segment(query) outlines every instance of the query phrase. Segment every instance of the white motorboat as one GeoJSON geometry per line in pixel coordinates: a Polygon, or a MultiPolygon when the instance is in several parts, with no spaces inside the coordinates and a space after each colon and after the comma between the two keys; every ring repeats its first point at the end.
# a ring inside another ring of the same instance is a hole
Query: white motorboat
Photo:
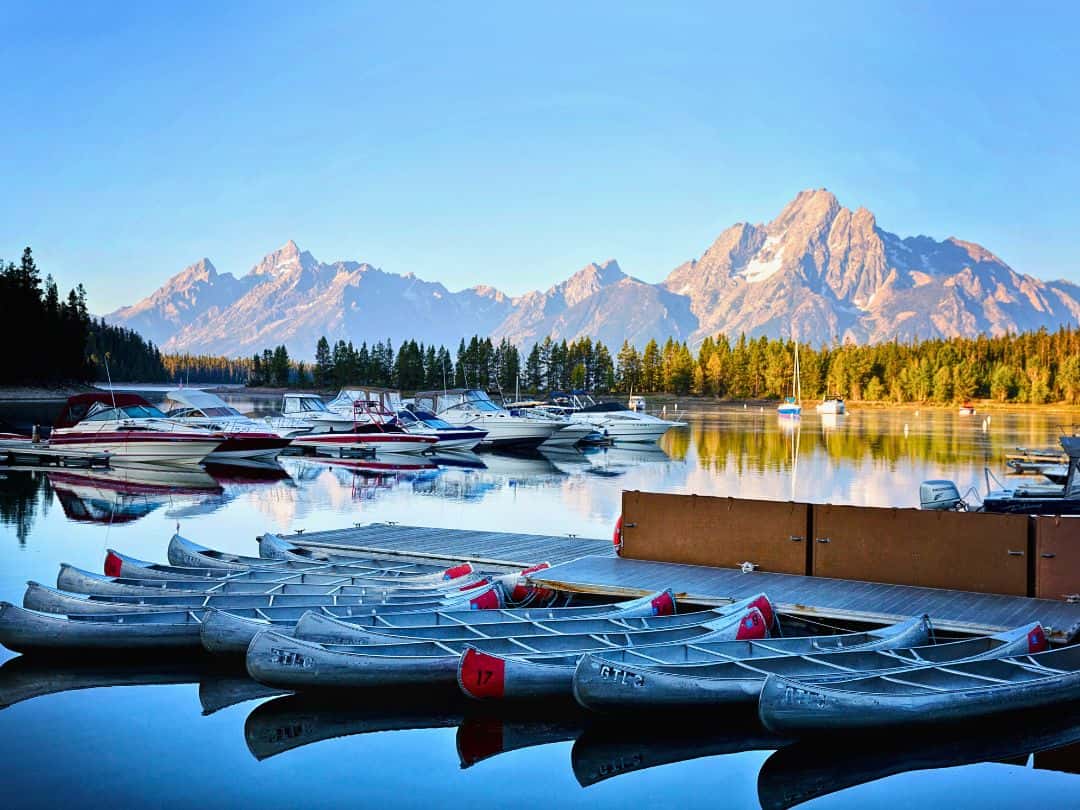
{"type": "Polygon", "coordinates": [[[573,420],[552,408],[544,401],[518,401],[504,405],[511,414],[549,422],[558,426],[556,432],[543,443],[543,447],[571,447],[581,443],[594,443],[603,440],[603,436],[590,424],[573,420]]]}
{"type": "Polygon", "coordinates": [[[537,447],[549,439],[561,426],[556,422],[515,415],[495,404],[485,392],[477,389],[455,389],[446,391],[418,392],[415,397],[415,404],[420,409],[434,413],[454,427],[474,427],[487,431],[487,436],[480,444],[499,447],[537,447]]]}
{"type": "Polygon", "coordinates": [[[828,415],[842,415],[846,413],[845,401],[839,397],[832,397],[826,399],[816,406],[816,410],[819,414],[828,415]]]}
{"type": "Polygon", "coordinates": [[[289,437],[311,433],[329,433],[333,432],[346,433],[351,432],[355,424],[353,414],[343,414],[330,410],[319,395],[303,393],[287,393],[283,396],[281,416],[267,417],[267,422],[273,429],[281,434],[289,437]]]}
{"type": "Polygon", "coordinates": [[[367,387],[362,389],[343,389],[336,398],[329,403],[329,409],[341,414],[352,413],[358,424],[365,423],[392,424],[409,434],[434,438],[434,450],[472,450],[488,435],[486,431],[470,426],[456,427],[439,418],[429,411],[405,407],[399,391],[388,389],[367,387]]]}
{"type": "Polygon", "coordinates": [[[212,460],[225,461],[241,459],[272,459],[290,444],[290,439],[268,429],[267,425],[244,415],[212,393],[196,389],[177,389],[168,392],[163,407],[169,419],[178,423],[202,428],[223,435],[225,440],[208,458],[212,460]]]}
{"type": "Polygon", "coordinates": [[[622,442],[657,442],[669,429],[687,426],[685,422],[664,419],[639,411],[634,411],[617,402],[597,402],[587,395],[575,394],[567,405],[559,404],[567,409],[572,421],[587,423],[600,433],[606,440],[622,442]]]}
{"type": "Polygon", "coordinates": [[[104,391],[98,393],[82,394],[69,398],[51,433],[48,444],[51,449],[65,449],[96,453],[109,453],[111,463],[170,463],[197,464],[223,444],[224,437],[203,428],[180,424],[167,418],[165,414],[137,394],[104,391]]]}

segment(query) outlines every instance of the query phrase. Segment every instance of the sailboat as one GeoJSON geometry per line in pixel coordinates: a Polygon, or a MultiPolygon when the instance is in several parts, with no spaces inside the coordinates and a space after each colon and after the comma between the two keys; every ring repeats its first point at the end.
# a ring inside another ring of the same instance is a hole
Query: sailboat
{"type": "Polygon", "coordinates": [[[795,343],[792,395],[784,400],[778,408],[778,413],[780,417],[798,418],[801,416],[801,388],[798,343],[795,343]]]}

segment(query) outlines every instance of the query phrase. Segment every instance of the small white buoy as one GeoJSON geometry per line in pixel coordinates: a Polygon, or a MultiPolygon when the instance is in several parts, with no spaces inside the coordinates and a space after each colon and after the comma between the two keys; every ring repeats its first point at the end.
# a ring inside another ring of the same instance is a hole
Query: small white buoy
{"type": "Polygon", "coordinates": [[[746,410],[748,406],[747,403],[744,403],[743,408],[744,406],[744,410],[746,410]]]}
{"type": "Polygon", "coordinates": [[[917,408],[915,412],[914,411],[914,416],[918,417],[920,412],[919,411],[917,408]]]}
{"type": "Polygon", "coordinates": [[[903,429],[903,431],[905,438],[908,437],[909,431],[909,427],[907,423],[905,423],[903,429]]]}
{"type": "Polygon", "coordinates": [[[983,432],[987,432],[989,423],[989,419],[988,418],[984,418],[982,422],[982,428],[983,432]]]}

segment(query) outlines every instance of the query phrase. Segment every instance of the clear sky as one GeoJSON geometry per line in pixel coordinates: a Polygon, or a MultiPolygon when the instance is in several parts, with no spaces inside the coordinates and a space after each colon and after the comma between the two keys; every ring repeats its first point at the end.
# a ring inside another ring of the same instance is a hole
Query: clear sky
{"type": "Polygon", "coordinates": [[[956,236],[983,244],[1024,273],[1080,281],[1080,15],[1074,4],[957,2],[700,3],[372,3],[1,3],[0,256],[14,260],[27,243],[64,288],[83,280],[97,313],[135,301],[186,265],[208,255],[220,270],[241,274],[290,237],[323,261],[350,258],[462,287],[485,282],[513,294],[554,283],[591,261],[615,257],[627,272],[653,282],[704,250],[722,229],[737,221],[768,221],[801,188],[828,186],[845,205],[870,207],[882,227],[902,235],[956,236]]]}

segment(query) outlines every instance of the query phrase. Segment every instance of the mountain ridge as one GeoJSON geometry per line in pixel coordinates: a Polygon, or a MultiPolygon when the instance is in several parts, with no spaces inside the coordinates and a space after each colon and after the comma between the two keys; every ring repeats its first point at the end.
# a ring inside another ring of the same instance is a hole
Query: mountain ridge
{"type": "Polygon", "coordinates": [[[649,283],[626,273],[615,259],[589,263],[559,283],[514,297],[485,284],[452,292],[441,283],[355,261],[321,262],[291,240],[262,258],[242,277],[219,272],[207,257],[187,267],[145,299],[107,315],[106,320],[135,329],[167,350],[242,356],[283,342],[294,356],[309,356],[319,336],[356,342],[410,339],[453,346],[466,334],[490,335],[525,347],[546,337],[571,340],[584,335],[618,347],[625,339],[640,347],[651,338],[697,341],[719,333],[792,338],[816,344],[851,341],[860,343],[1016,332],[1080,322],[1080,286],[1064,280],[1044,281],[1015,270],[984,246],[952,236],[940,242],[928,236],[901,237],[881,228],[868,208],[847,209],[826,188],[801,191],[768,223],[739,222],[722,231],[699,257],[680,264],[658,283],[649,283]]]}

